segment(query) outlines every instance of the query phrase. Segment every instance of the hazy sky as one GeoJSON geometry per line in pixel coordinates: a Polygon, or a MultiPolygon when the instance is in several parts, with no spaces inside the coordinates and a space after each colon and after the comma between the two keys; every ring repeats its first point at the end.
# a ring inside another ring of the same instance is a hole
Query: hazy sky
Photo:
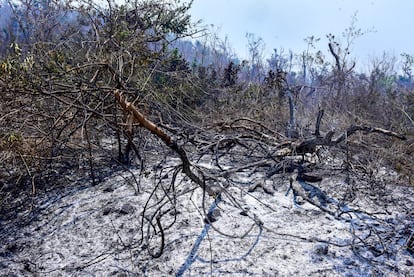
{"type": "Polygon", "coordinates": [[[360,66],[366,65],[373,56],[380,56],[385,51],[398,56],[403,52],[414,54],[414,0],[409,0],[194,0],[191,14],[194,19],[202,19],[205,24],[213,24],[220,29],[221,38],[227,35],[234,50],[242,57],[246,56],[247,50],[246,32],[254,33],[266,42],[266,52],[269,53],[275,48],[291,49],[297,53],[305,50],[307,46],[303,39],[312,35],[322,39],[318,45],[321,50],[327,51],[327,42],[326,35],[331,33],[339,37],[346,28],[350,26],[352,16],[356,13],[356,26],[364,31],[372,30],[356,41],[352,51],[355,55],[360,66]]]}

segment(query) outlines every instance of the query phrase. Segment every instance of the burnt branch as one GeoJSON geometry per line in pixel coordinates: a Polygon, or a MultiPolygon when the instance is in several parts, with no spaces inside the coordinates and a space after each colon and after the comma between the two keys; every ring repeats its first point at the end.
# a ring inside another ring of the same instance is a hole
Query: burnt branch
{"type": "Polygon", "coordinates": [[[118,89],[114,93],[115,98],[122,109],[127,113],[132,115],[134,120],[144,128],[148,129],[151,133],[158,137],[171,149],[178,154],[182,162],[183,171],[191,180],[197,184],[211,196],[218,194],[212,188],[208,187],[205,183],[204,178],[200,177],[194,173],[191,169],[192,164],[189,160],[186,151],[179,144],[165,132],[154,123],[146,118],[134,105],[126,100],[121,94],[118,89]]]}
{"type": "Polygon", "coordinates": [[[335,62],[338,72],[341,72],[342,70],[342,68],[340,60],[339,55],[335,52],[334,47],[332,43],[330,43],[328,44],[330,52],[334,57],[335,61],[335,62]]]}
{"type": "Polygon", "coordinates": [[[347,130],[346,132],[336,139],[334,141],[335,144],[341,143],[343,141],[348,137],[352,135],[358,131],[362,131],[368,133],[378,133],[389,136],[398,138],[398,139],[402,140],[406,140],[406,136],[397,133],[389,130],[374,127],[357,125],[351,125],[347,130]]]}
{"type": "Polygon", "coordinates": [[[314,135],[317,137],[320,137],[320,126],[322,118],[324,114],[324,110],[322,109],[321,108],[318,112],[317,120],[316,123],[315,127],[315,131],[314,135]]]}
{"type": "Polygon", "coordinates": [[[356,132],[361,131],[368,133],[379,133],[388,136],[395,137],[401,140],[406,140],[405,136],[392,131],[383,129],[381,128],[366,126],[355,125],[351,125],[345,132],[336,139],[332,139],[334,134],[333,130],[329,132],[323,137],[317,137],[306,140],[294,145],[296,152],[300,154],[307,153],[312,153],[316,151],[316,146],[334,146],[339,144],[344,141],[356,132]]]}

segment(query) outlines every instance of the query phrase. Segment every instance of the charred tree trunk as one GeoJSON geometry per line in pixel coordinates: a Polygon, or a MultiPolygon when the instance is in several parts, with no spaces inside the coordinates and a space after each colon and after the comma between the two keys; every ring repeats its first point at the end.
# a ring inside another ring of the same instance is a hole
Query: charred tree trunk
{"type": "Polygon", "coordinates": [[[295,139],[299,137],[299,135],[298,131],[296,127],[296,109],[293,98],[292,92],[290,90],[286,91],[288,92],[287,96],[288,96],[290,116],[289,122],[287,126],[286,133],[287,137],[290,138],[295,138],[295,139]]]}

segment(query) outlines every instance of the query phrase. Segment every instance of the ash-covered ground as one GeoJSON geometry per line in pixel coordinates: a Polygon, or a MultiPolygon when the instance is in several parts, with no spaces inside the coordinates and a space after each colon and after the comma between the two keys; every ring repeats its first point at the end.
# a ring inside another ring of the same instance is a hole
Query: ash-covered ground
{"type": "MultiPolygon", "coordinates": [[[[333,167],[334,159],[325,159],[315,172],[323,179],[313,183],[300,179],[292,173],[268,174],[269,169],[247,168],[214,175],[217,164],[212,157],[204,157],[192,168],[198,172],[211,172],[202,176],[223,190],[220,194],[211,196],[204,193],[200,187],[190,181],[180,170],[178,159],[171,158],[142,170],[132,168],[114,173],[96,186],[88,183],[66,189],[60,188],[34,198],[32,208],[23,209],[14,217],[1,221],[0,275],[5,276],[414,276],[414,257],[409,248],[414,231],[414,187],[392,184],[393,175],[384,169],[382,181],[373,181],[358,175],[346,173],[333,167]],[[304,190],[295,193],[295,186],[304,190]]],[[[226,169],[234,168],[229,162],[226,169]]]]}

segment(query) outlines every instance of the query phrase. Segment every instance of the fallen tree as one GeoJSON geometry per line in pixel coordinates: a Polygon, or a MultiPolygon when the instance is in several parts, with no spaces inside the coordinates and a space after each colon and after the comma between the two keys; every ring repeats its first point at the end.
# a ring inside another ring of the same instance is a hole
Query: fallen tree
{"type": "MultiPolygon", "coordinates": [[[[268,229],[266,223],[252,211],[246,210],[241,204],[239,198],[235,196],[232,188],[237,187],[244,194],[252,195],[258,188],[262,188],[265,193],[273,194],[274,189],[266,184],[266,180],[277,174],[293,172],[290,176],[290,189],[293,193],[293,201],[295,205],[300,205],[298,197],[325,213],[342,221],[350,222],[349,217],[359,217],[362,225],[376,232],[378,223],[381,227],[384,222],[377,219],[370,213],[348,207],[343,200],[336,199],[326,194],[315,184],[311,184],[307,182],[320,182],[322,178],[308,173],[318,163],[318,159],[310,159],[319,152],[320,147],[336,147],[345,142],[348,148],[348,140],[357,132],[380,134],[405,140],[405,136],[385,129],[360,125],[352,125],[334,139],[334,131],[329,131],[323,137],[318,129],[322,118],[321,112],[318,116],[314,136],[310,138],[287,138],[256,121],[246,118],[216,124],[213,128],[201,130],[181,145],[159,125],[150,120],[133,104],[124,97],[119,90],[115,90],[114,95],[120,107],[127,116],[125,127],[131,129],[133,124],[148,130],[157,137],[177,155],[181,161],[179,168],[190,180],[203,190],[202,207],[206,225],[199,238],[201,241],[210,228],[217,232],[230,238],[244,238],[257,226],[260,230],[260,235],[263,229],[278,234],[275,230],[268,229]],[[240,210],[240,214],[252,219],[252,226],[245,232],[241,234],[229,233],[221,230],[220,224],[215,224],[219,216],[214,213],[216,207],[230,205],[240,210]],[[258,181],[246,186],[241,185],[238,175],[243,174],[253,175],[267,172],[258,181]],[[208,168],[198,162],[205,156],[212,161],[213,167],[208,168]],[[210,202],[205,196],[206,193],[215,199],[207,210],[205,202],[210,202]],[[191,161],[190,157],[195,157],[196,162],[191,161]],[[190,144],[197,147],[191,149],[190,144]]],[[[166,241],[162,218],[170,209],[165,208],[167,202],[175,203],[176,193],[163,188],[161,193],[167,195],[168,202],[159,201],[151,208],[145,206],[143,214],[142,227],[147,220],[154,233],[147,232],[147,243],[150,236],[161,236],[159,250],[156,254],[151,250],[151,257],[160,257],[163,253],[166,241]]],[[[361,239],[358,234],[359,230],[352,228],[352,233],[355,238],[355,242],[343,245],[318,239],[310,239],[317,241],[342,247],[351,247],[357,256],[368,261],[360,252],[355,245],[368,249],[375,243],[386,244],[384,236],[378,236],[379,241],[371,238],[361,239]]],[[[182,265],[177,276],[181,276],[194,260],[200,241],[194,245],[187,262],[182,265]]],[[[378,255],[387,254],[388,250],[384,247],[379,250],[378,255]]],[[[177,169],[172,182],[177,182],[177,169]]],[[[172,128],[172,132],[185,132],[181,130],[172,128]]],[[[266,206],[270,211],[275,207],[266,206]]],[[[153,188],[155,196],[157,188],[153,188]]],[[[352,170],[347,167],[347,171],[352,170]]]]}
{"type": "MultiPolygon", "coordinates": [[[[405,136],[392,131],[374,127],[359,125],[352,125],[339,136],[333,139],[335,132],[330,130],[325,136],[321,136],[319,128],[323,113],[323,111],[318,114],[315,132],[315,136],[307,139],[284,139],[278,142],[275,136],[276,132],[271,130],[260,123],[247,118],[236,120],[231,124],[225,123],[219,125],[222,131],[231,129],[240,132],[244,131],[243,135],[233,139],[226,139],[225,149],[232,147],[244,139],[256,139],[257,141],[272,140],[272,147],[276,150],[265,159],[236,168],[221,172],[219,175],[224,176],[227,174],[232,173],[251,167],[269,165],[269,162],[281,162],[283,158],[296,155],[315,154],[320,146],[335,146],[345,141],[354,134],[359,131],[366,133],[377,133],[403,140],[407,140],[405,136]],[[253,128],[242,125],[236,125],[233,123],[243,120],[253,124],[269,132],[271,134],[266,134],[253,128]],[[246,132],[251,134],[245,134],[246,132]]],[[[115,98],[122,109],[127,115],[125,125],[130,131],[132,128],[132,124],[136,123],[141,127],[146,129],[159,138],[179,156],[182,162],[183,171],[188,177],[211,195],[216,195],[218,192],[207,186],[203,178],[194,173],[191,168],[192,164],[188,158],[188,156],[182,145],[179,144],[159,126],[145,117],[136,106],[123,97],[119,90],[114,91],[115,98]]],[[[223,145],[223,140],[218,140],[216,145],[223,145]]],[[[303,157],[302,162],[306,159],[303,157]]]]}

